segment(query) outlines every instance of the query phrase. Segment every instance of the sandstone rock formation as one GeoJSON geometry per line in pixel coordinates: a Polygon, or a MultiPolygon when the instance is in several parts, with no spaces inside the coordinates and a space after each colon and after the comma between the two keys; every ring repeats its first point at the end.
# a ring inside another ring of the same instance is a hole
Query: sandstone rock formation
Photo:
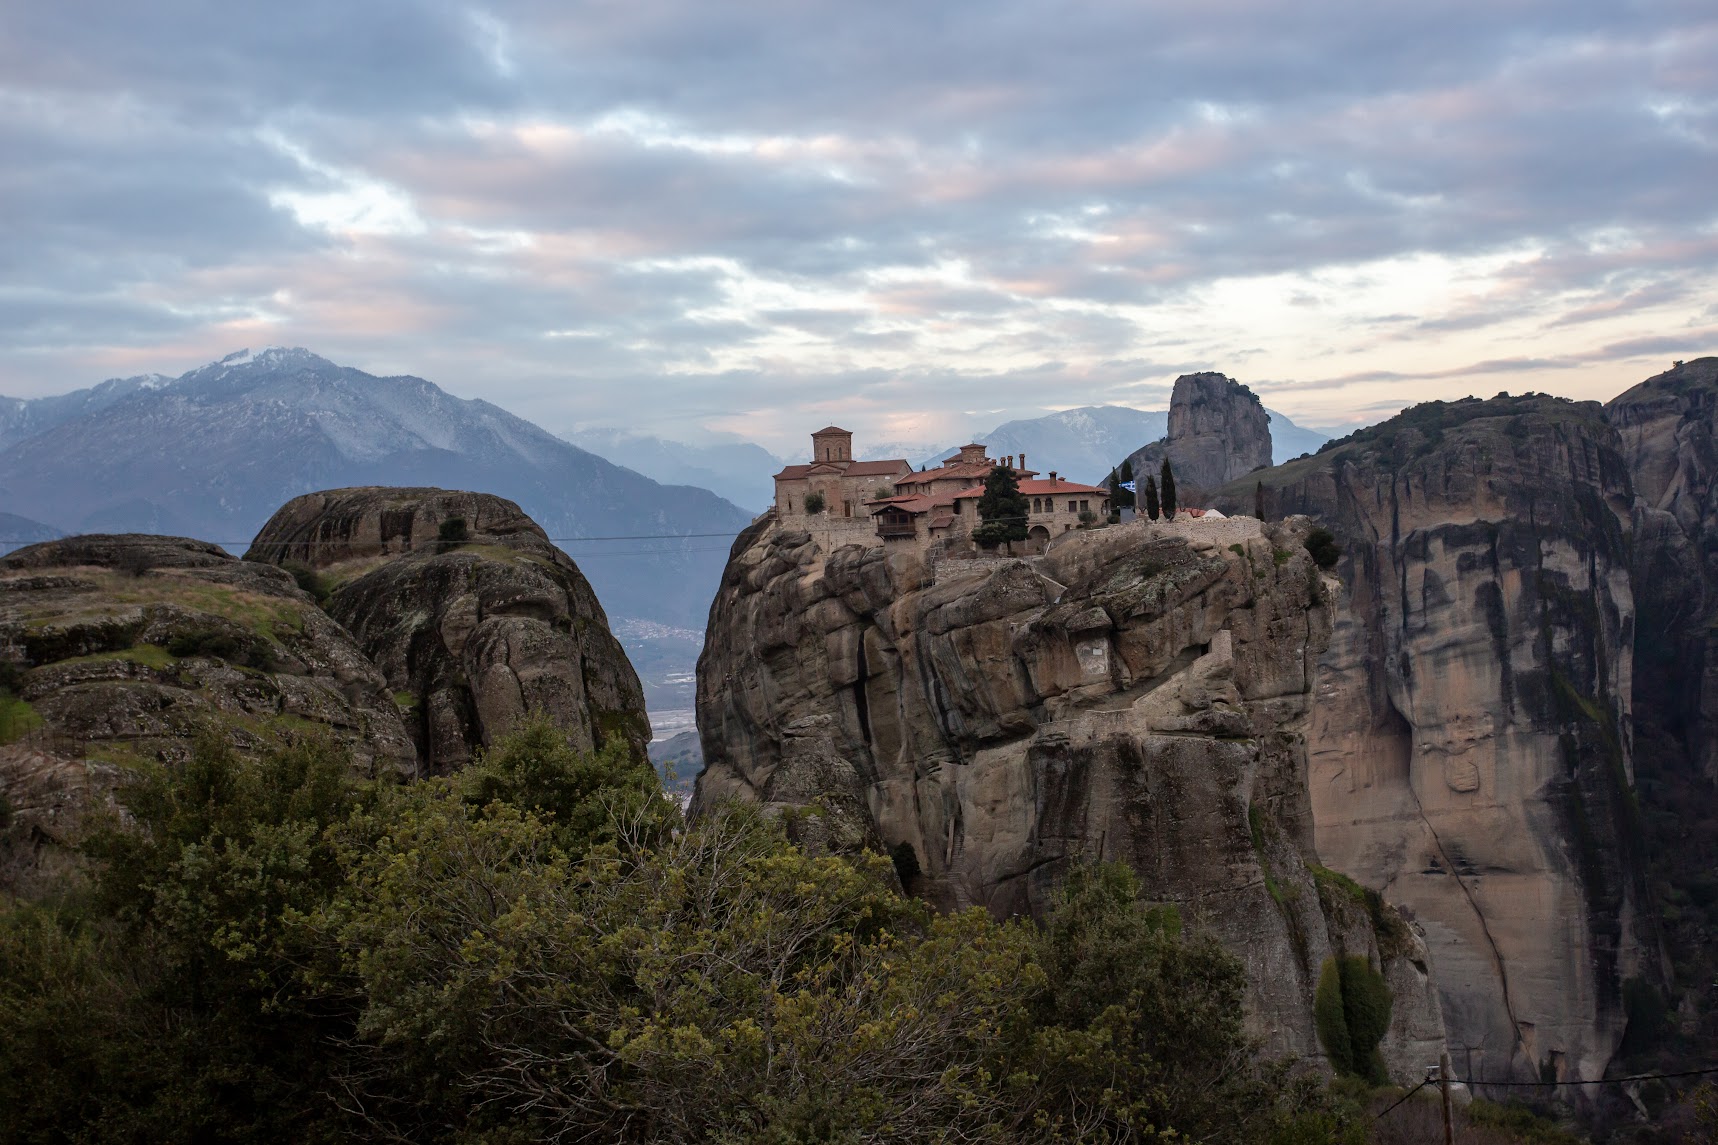
{"type": "Polygon", "coordinates": [[[1633,579],[1637,611],[1634,668],[1635,755],[1638,787],[1652,865],[1650,874],[1679,999],[1677,1025],[1695,1060],[1707,1061],[1718,1048],[1718,753],[1718,452],[1718,357],[1679,363],[1609,402],[1606,417],[1618,431],[1637,494],[1633,522],[1633,579]]]}
{"type": "Polygon", "coordinates": [[[838,848],[869,846],[892,854],[908,888],[947,908],[979,903],[998,913],[1040,910],[1069,861],[1099,858],[1129,862],[1153,893],[1209,927],[1248,965],[1251,1022],[1270,1052],[1319,1057],[1311,1002],[1320,971],[1336,952],[1356,953],[1383,967],[1398,996],[1385,1054],[1398,1077],[1413,1073],[1442,1047],[1442,1025],[1419,939],[1384,906],[1315,865],[1303,739],[1314,662],[1329,633],[1324,583],[1301,544],[1305,522],[1280,525],[1265,534],[1254,521],[1123,527],[1069,534],[1040,559],[937,561],[909,552],[850,546],[828,552],[767,516],[738,540],[714,607],[698,678],[698,718],[705,758],[693,809],[733,796],[780,808],[822,804],[813,841],[838,848]]]}
{"type": "Polygon", "coordinates": [[[1638,626],[1636,671],[1639,675],[1637,720],[1659,753],[1686,748],[1690,763],[1708,778],[1718,778],[1718,604],[1718,358],[1710,357],[1683,363],[1626,391],[1606,405],[1606,419],[1617,429],[1638,500],[1633,525],[1638,626]]]}
{"type": "Polygon", "coordinates": [[[353,488],[306,494],[282,506],[259,533],[246,558],[314,569],[333,587],[326,607],[383,673],[406,711],[407,725],[426,771],[441,775],[465,765],[475,748],[491,743],[531,709],[542,708],[585,750],[619,738],[642,760],[649,734],[641,686],[588,583],[572,560],[550,543],[542,529],[510,501],[485,494],[415,488],[353,488]],[[442,526],[456,519],[464,524],[443,537],[442,526]]]}
{"type": "Polygon", "coordinates": [[[1628,538],[1633,494],[1620,442],[1596,404],[1533,396],[1425,404],[1311,457],[1236,482],[1217,499],[1220,507],[1250,513],[1261,481],[1269,514],[1309,514],[1336,533],[1344,549],[1332,639],[1317,665],[1310,731],[1312,811],[1323,861],[1406,907],[1425,928],[1454,1057],[1467,1077],[1601,1077],[1624,1035],[1624,980],[1660,976],[1650,908],[1641,878],[1640,828],[1632,790],[1631,683],[1634,611],[1628,538]]]}
{"type": "Polygon", "coordinates": [[[0,792],[8,809],[0,881],[15,891],[58,868],[57,847],[69,839],[85,809],[116,782],[124,768],[146,761],[183,759],[197,736],[210,731],[245,753],[315,732],[327,735],[347,749],[365,772],[415,772],[415,752],[381,675],[342,629],[279,569],[238,561],[210,544],[180,538],[128,535],[80,537],[32,545],[0,560],[0,792]]]}
{"type": "Polygon", "coordinates": [[[1166,438],[1138,449],[1128,460],[1138,481],[1156,475],[1165,456],[1169,459],[1183,504],[1191,504],[1229,482],[1272,463],[1270,418],[1259,399],[1249,388],[1213,371],[1178,376],[1173,388],[1166,438]]]}

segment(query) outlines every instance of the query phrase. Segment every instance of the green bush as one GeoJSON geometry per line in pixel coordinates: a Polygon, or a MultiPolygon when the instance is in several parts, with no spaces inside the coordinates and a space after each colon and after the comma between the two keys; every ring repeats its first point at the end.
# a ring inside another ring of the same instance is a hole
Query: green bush
{"type": "Polygon", "coordinates": [[[804,500],[804,510],[806,514],[815,515],[823,512],[826,504],[824,494],[818,491],[814,491],[807,494],[804,500]]]}
{"type": "Polygon", "coordinates": [[[469,542],[470,536],[466,520],[462,517],[448,517],[441,522],[438,529],[437,551],[446,552],[469,542]]]}
{"type": "Polygon", "coordinates": [[[1325,960],[1315,994],[1315,1025],[1320,1040],[1334,1068],[1342,1073],[1382,1085],[1389,1081],[1378,1047],[1389,1025],[1393,1001],[1387,983],[1365,957],[1343,955],[1325,960]]]}
{"type": "Polygon", "coordinates": [[[889,857],[809,855],[756,807],[727,805],[687,823],[627,748],[577,753],[553,726],[536,717],[499,742],[462,776],[401,784],[353,781],[348,759],[320,740],[249,762],[211,738],[183,764],[146,771],[120,794],[126,808],[85,842],[90,884],[52,906],[13,905],[0,911],[0,1142],[409,1140],[464,1145],[550,1139],[713,1142],[872,1141],[1038,1141],[1203,1140],[1221,1145],[1355,1142],[1338,1096],[1255,1061],[1243,1027],[1243,968],[1208,935],[1185,933],[1176,909],[1143,902],[1135,875],[1115,864],[1070,869],[1043,924],[996,921],[981,909],[943,917],[898,892],[889,857]]]}
{"type": "Polygon", "coordinates": [[[216,658],[264,672],[278,671],[278,662],[268,642],[260,637],[244,636],[219,628],[196,628],[179,632],[170,638],[166,646],[168,652],[176,657],[203,657],[216,658]]]}
{"type": "Polygon", "coordinates": [[[1309,532],[1304,542],[1304,546],[1319,568],[1326,569],[1334,567],[1342,555],[1342,549],[1336,543],[1334,535],[1329,531],[1321,527],[1316,527],[1309,532]]]}

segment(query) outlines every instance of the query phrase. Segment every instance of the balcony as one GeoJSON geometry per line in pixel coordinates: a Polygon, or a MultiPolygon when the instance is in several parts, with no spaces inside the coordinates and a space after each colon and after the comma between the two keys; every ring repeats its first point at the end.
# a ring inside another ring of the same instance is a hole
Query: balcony
{"type": "Polygon", "coordinates": [[[877,536],[884,538],[913,538],[917,536],[917,527],[912,521],[900,522],[894,522],[878,521],[876,528],[877,536]]]}

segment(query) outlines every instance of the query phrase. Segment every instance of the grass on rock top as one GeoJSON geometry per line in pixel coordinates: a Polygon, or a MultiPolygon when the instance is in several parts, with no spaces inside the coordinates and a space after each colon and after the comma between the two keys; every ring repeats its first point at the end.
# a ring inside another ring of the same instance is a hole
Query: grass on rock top
{"type": "Polygon", "coordinates": [[[285,631],[304,632],[304,605],[289,599],[257,593],[204,579],[193,570],[156,570],[140,578],[109,569],[78,568],[76,574],[93,585],[91,590],[23,610],[22,616],[33,628],[96,619],[135,607],[166,603],[226,619],[277,643],[285,631]]]}

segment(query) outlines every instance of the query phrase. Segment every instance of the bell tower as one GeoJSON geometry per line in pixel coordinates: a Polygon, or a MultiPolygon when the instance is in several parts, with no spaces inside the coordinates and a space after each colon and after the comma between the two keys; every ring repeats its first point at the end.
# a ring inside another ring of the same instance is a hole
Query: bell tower
{"type": "Polygon", "coordinates": [[[852,462],[851,432],[832,425],[813,433],[813,465],[828,462],[852,462]]]}

